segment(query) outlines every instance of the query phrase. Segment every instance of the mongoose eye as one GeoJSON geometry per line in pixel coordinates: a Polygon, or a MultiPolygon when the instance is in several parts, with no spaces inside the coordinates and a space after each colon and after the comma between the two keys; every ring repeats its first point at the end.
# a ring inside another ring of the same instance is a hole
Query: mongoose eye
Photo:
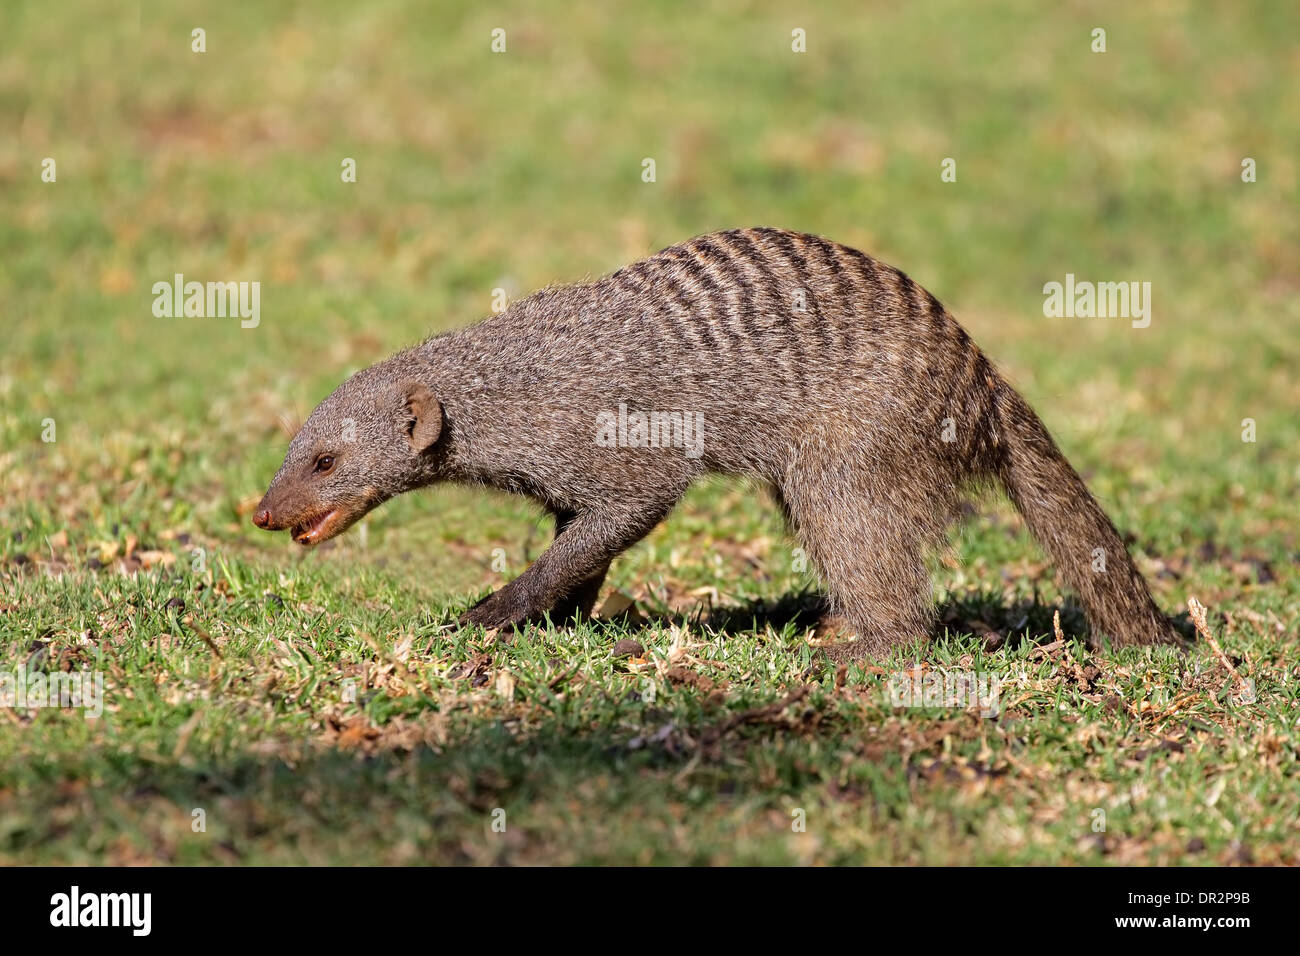
{"type": "Polygon", "coordinates": [[[332,468],[334,464],[334,457],[331,455],[321,455],[316,460],[314,470],[315,473],[322,474],[329,472],[332,468]]]}

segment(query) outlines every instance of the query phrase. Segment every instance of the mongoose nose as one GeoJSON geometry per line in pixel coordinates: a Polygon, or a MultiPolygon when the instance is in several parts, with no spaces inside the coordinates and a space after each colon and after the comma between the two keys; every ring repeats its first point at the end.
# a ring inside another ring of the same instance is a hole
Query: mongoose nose
{"type": "Polygon", "coordinates": [[[268,509],[260,509],[254,516],[253,521],[259,527],[265,529],[269,527],[272,523],[272,516],[268,509]]]}

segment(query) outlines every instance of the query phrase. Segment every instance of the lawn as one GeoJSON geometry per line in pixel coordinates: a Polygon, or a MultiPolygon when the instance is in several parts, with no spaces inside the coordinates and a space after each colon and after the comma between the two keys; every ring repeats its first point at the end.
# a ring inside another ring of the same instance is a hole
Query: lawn
{"type": "Polygon", "coordinates": [[[1300,232],[1297,10],[1280,3],[680,3],[580,6],[551,3],[17,3],[0,8],[0,678],[91,671],[104,681],[99,717],[71,708],[0,707],[0,864],[601,863],[1157,864],[1300,863],[1297,495],[1300,491],[1300,232]],[[843,672],[824,665],[808,625],[816,587],[760,488],[721,480],[697,488],[663,526],[614,565],[598,620],[503,638],[455,625],[465,607],[522,570],[547,545],[552,528],[526,501],[440,487],[390,502],[341,539],[307,552],[248,520],[298,421],[346,375],[428,335],[488,315],[495,297],[598,275],[693,234],[757,223],[820,233],[901,267],[941,299],[1033,404],[1125,535],[1162,608],[1183,618],[1193,596],[1209,608],[1208,633],[1188,650],[1088,650],[1082,616],[1006,501],[982,497],[934,564],[940,627],[931,646],[843,672]],[[1043,285],[1066,278],[1151,282],[1151,319],[1045,317],[1043,285]],[[154,283],[260,281],[259,321],[154,315],[154,283]],[[999,707],[896,706],[895,675],[918,666],[997,679],[999,707]]]}

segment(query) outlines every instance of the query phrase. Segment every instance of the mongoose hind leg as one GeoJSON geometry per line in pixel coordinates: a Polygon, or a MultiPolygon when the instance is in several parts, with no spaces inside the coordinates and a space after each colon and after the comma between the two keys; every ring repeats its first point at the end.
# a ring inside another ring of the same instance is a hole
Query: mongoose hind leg
{"type": "Polygon", "coordinates": [[[462,616],[460,624],[477,624],[487,628],[516,627],[543,620],[548,614],[558,623],[561,611],[571,603],[592,601],[611,560],[642,538],[659,523],[675,503],[674,499],[635,506],[627,504],[573,514],[563,525],[551,546],[521,575],[478,603],[462,616]]]}
{"type": "Polygon", "coordinates": [[[929,637],[931,609],[930,580],[922,557],[929,537],[928,522],[917,516],[926,503],[911,500],[905,488],[872,487],[859,478],[845,477],[843,467],[812,473],[804,469],[781,487],[780,497],[793,529],[821,574],[828,591],[829,611],[817,633],[837,641],[826,648],[829,656],[838,661],[881,658],[897,647],[929,637]]]}

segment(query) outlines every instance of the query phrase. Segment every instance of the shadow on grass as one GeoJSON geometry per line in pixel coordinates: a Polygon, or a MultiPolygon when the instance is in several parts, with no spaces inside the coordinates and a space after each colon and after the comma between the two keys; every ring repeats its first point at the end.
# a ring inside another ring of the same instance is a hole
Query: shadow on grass
{"type": "MultiPolygon", "coordinates": [[[[1066,639],[1086,643],[1092,633],[1081,607],[1070,601],[1053,605],[1034,600],[1009,602],[993,591],[972,591],[939,603],[930,637],[934,640],[970,634],[981,638],[986,651],[1013,649],[1026,643],[1041,644],[1054,641],[1054,614],[1059,611],[1061,629],[1066,639]]],[[[763,599],[684,613],[653,613],[637,617],[617,617],[611,620],[623,631],[655,625],[702,626],[722,636],[745,634],[770,628],[779,633],[789,627],[799,633],[815,627],[829,608],[824,596],[814,591],[801,591],[770,601],[763,599]]],[[[1168,619],[1190,645],[1198,637],[1187,611],[1168,619]]]]}
{"type": "MultiPolygon", "coordinates": [[[[149,761],[102,747],[0,774],[0,858],[27,863],[289,864],[358,863],[507,864],[541,862],[788,862],[789,807],[827,800],[876,825],[906,817],[919,779],[945,793],[951,768],[942,757],[957,739],[981,737],[989,726],[966,712],[911,723],[862,718],[875,689],[842,704],[824,673],[821,684],[801,693],[797,685],[712,693],[700,687],[663,686],[656,699],[644,697],[635,683],[613,690],[596,688],[517,712],[483,716],[470,695],[452,707],[423,697],[402,713],[360,713],[292,740],[266,735],[217,750],[198,749],[173,756],[173,738],[165,737],[149,761]],[[204,811],[205,831],[191,830],[195,809],[204,811]],[[735,847],[743,834],[747,848],[738,856],[735,847]],[[434,729],[452,720],[449,735],[434,729]]],[[[990,652],[1052,641],[1054,611],[1070,639],[1087,633],[1078,607],[1004,601],[990,593],[972,593],[940,605],[937,634],[977,634],[990,652]]],[[[802,593],[658,619],[665,623],[705,623],[721,635],[812,626],[825,608],[817,593],[802,593]]],[[[979,759],[961,764],[977,773],[995,773],[979,759]]]]}
{"type": "MultiPolygon", "coordinates": [[[[144,761],[98,752],[63,758],[23,782],[23,807],[0,800],[0,859],[21,863],[264,864],[618,862],[706,863],[725,855],[736,835],[731,814],[738,808],[773,840],[773,862],[782,862],[781,831],[766,817],[785,814],[792,797],[835,778],[840,764],[826,750],[829,722],[815,719],[822,706],[803,700],[802,711],[772,712],[770,723],[754,722],[709,743],[709,729],[727,724],[727,706],[690,693],[661,707],[638,701],[611,712],[608,720],[575,722],[562,714],[547,715],[525,729],[498,719],[469,725],[447,746],[402,737],[418,719],[391,721],[357,743],[345,744],[343,737],[279,751],[263,741],[226,753],[197,752],[177,759],[144,761]],[[687,827],[699,833],[685,844],[671,845],[687,827]],[[205,830],[194,832],[195,811],[201,811],[205,830]],[[495,820],[509,824],[505,833],[493,829],[495,820]]],[[[886,776],[904,793],[906,770],[896,765],[886,776]]]]}

